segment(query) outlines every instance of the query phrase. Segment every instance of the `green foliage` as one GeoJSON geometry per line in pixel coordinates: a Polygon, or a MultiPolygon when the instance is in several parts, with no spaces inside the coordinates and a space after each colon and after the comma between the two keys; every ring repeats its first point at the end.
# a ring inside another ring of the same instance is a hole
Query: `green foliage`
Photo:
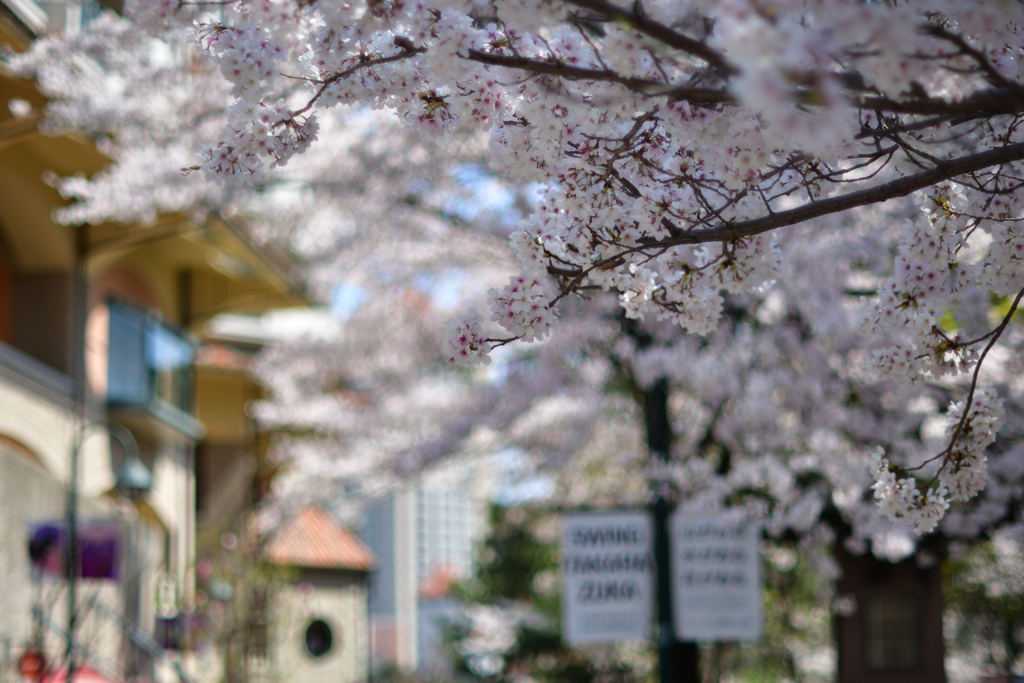
{"type": "MultiPolygon", "coordinates": [[[[514,645],[501,655],[500,667],[482,666],[472,653],[456,654],[456,668],[462,676],[499,683],[527,680],[549,683],[649,683],[652,679],[652,656],[648,646],[614,645],[569,648],[562,644],[560,630],[558,519],[551,511],[493,506],[491,513],[491,534],[481,549],[476,576],[460,588],[461,595],[471,609],[474,605],[507,609],[511,618],[516,620],[514,645]]],[[[453,651],[458,653],[472,635],[472,623],[452,626],[453,651]]]]}
{"type": "Polygon", "coordinates": [[[231,532],[220,535],[209,533],[200,537],[197,542],[200,559],[196,566],[197,589],[196,609],[202,628],[201,632],[192,634],[193,647],[214,646],[223,657],[224,672],[222,683],[243,683],[254,677],[248,666],[255,660],[269,661],[273,630],[279,619],[279,596],[282,589],[295,575],[294,569],[269,563],[262,557],[262,545],[254,538],[239,539],[231,532]]]}
{"type": "Polygon", "coordinates": [[[474,581],[462,586],[466,596],[480,603],[492,598],[507,601],[532,602],[541,611],[547,614],[558,614],[558,593],[542,590],[537,592],[536,577],[547,572],[558,572],[558,539],[542,538],[543,534],[538,535],[537,528],[544,523],[540,513],[519,508],[510,508],[494,505],[490,515],[490,534],[480,550],[478,566],[474,581]]]}
{"type": "Polygon", "coordinates": [[[755,643],[719,643],[705,645],[702,649],[702,672],[705,683],[715,683],[726,680],[748,683],[779,683],[791,681],[805,683],[831,681],[834,675],[834,650],[830,603],[831,585],[816,572],[807,558],[790,545],[765,542],[764,581],[764,635],[755,643]]]}
{"type": "MultiPolygon", "coordinates": [[[[476,576],[460,588],[467,605],[504,608],[517,623],[515,644],[501,655],[500,671],[475,663],[471,653],[456,656],[459,674],[496,683],[527,680],[549,683],[651,683],[657,679],[654,642],[568,648],[561,643],[558,549],[558,517],[549,511],[495,506],[491,514],[491,534],[482,548],[476,576]]],[[[820,577],[807,557],[789,545],[766,545],[765,580],[765,635],[756,643],[725,643],[702,646],[702,671],[706,683],[728,680],[755,683],[780,683],[787,681],[810,683],[829,681],[834,677],[834,654],[831,618],[831,584],[820,577]]],[[[472,623],[452,625],[453,652],[458,653],[471,638],[472,623]]]]}
{"type": "Polygon", "coordinates": [[[950,647],[952,651],[973,655],[980,665],[1001,674],[1024,673],[1024,565],[1021,561],[1021,551],[1017,544],[999,540],[994,540],[975,545],[955,559],[947,560],[943,567],[946,604],[953,626],[950,647]]]}

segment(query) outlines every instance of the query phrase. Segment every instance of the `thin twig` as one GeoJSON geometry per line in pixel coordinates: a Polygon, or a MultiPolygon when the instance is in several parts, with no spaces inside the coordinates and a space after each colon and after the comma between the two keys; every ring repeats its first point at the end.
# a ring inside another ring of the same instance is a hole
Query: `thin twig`
{"type": "Polygon", "coordinates": [[[972,374],[972,379],[963,412],[951,438],[949,446],[942,452],[942,457],[948,457],[951,453],[965,426],[972,404],[981,368],[985,358],[1008,326],[1024,295],[1024,289],[1022,289],[1015,298],[1008,312],[994,332],[992,337],[986,345],[979,357],[972,374]]]}
{"type": "Polygon", "coordinates": [[[396,37],[394,42],[402,47],[402,51],[390,56],[371,59],[361,62],[335,74],[330,77],[319,82],[320,86],[315,94],[305,106],[292,114],[292,118],[299,116],[310,110],[327,89],[331,85],[357,71],[365,68],[401,60],[425,52],[424,48],[416,47],[401,37],[396,37]],[[400,45],[399,40],[404,40],[408,45],[400,45]]]}

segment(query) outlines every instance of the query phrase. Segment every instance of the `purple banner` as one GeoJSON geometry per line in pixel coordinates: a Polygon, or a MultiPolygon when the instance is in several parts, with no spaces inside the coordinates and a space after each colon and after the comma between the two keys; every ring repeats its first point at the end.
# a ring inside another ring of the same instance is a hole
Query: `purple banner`
{"type": "MultiPolygon", "coordinates": [[[[117,519],[96,519],[78,521],[79,571],[76,575],[82,578],[107,579],[119,579],[122,541],[121,524],[117,519]]],[[[67,551],[67,529],[65,520],[35,522],[29,524],[29,553],[31,564],[45,575],[60,578],[66,577],[65,562],[67,551]]]]}

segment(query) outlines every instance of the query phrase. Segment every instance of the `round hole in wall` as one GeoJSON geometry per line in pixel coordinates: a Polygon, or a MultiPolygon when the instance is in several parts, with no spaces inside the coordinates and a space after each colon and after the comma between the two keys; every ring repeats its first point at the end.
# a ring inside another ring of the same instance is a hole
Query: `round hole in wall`
{"type": "Polygon", "coordinates": [[[324,621],[319,618],[310,622],[307,627],[305,633],[305,643],[307,651],[312,657],[317,658],[323,657],[330,652],[333,642],[333,635],[330,626],[324,621]]]}

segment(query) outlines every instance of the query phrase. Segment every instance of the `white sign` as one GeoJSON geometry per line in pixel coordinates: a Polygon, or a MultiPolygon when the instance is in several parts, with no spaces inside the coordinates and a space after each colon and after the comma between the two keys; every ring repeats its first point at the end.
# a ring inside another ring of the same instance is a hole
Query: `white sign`
{"type": "Polygon", "coordinates": [[[562,639],[569,644],[648,638],[653,614],[654,592],[653,536],[650,516],[643,512],[617,512],[567,515],[564,522],[562,548],[562,639]]]}
{"type": "Polygon", "coordinates": [[[752,640],[761,636],[763,595],[759,546],[761,531],[756,523],[739,527],[723,525],[716,517],[688,518],[677,513],[671,518],[670,529],[674,624],[677,639],[687,641],[733,640],[752,640]]]}

